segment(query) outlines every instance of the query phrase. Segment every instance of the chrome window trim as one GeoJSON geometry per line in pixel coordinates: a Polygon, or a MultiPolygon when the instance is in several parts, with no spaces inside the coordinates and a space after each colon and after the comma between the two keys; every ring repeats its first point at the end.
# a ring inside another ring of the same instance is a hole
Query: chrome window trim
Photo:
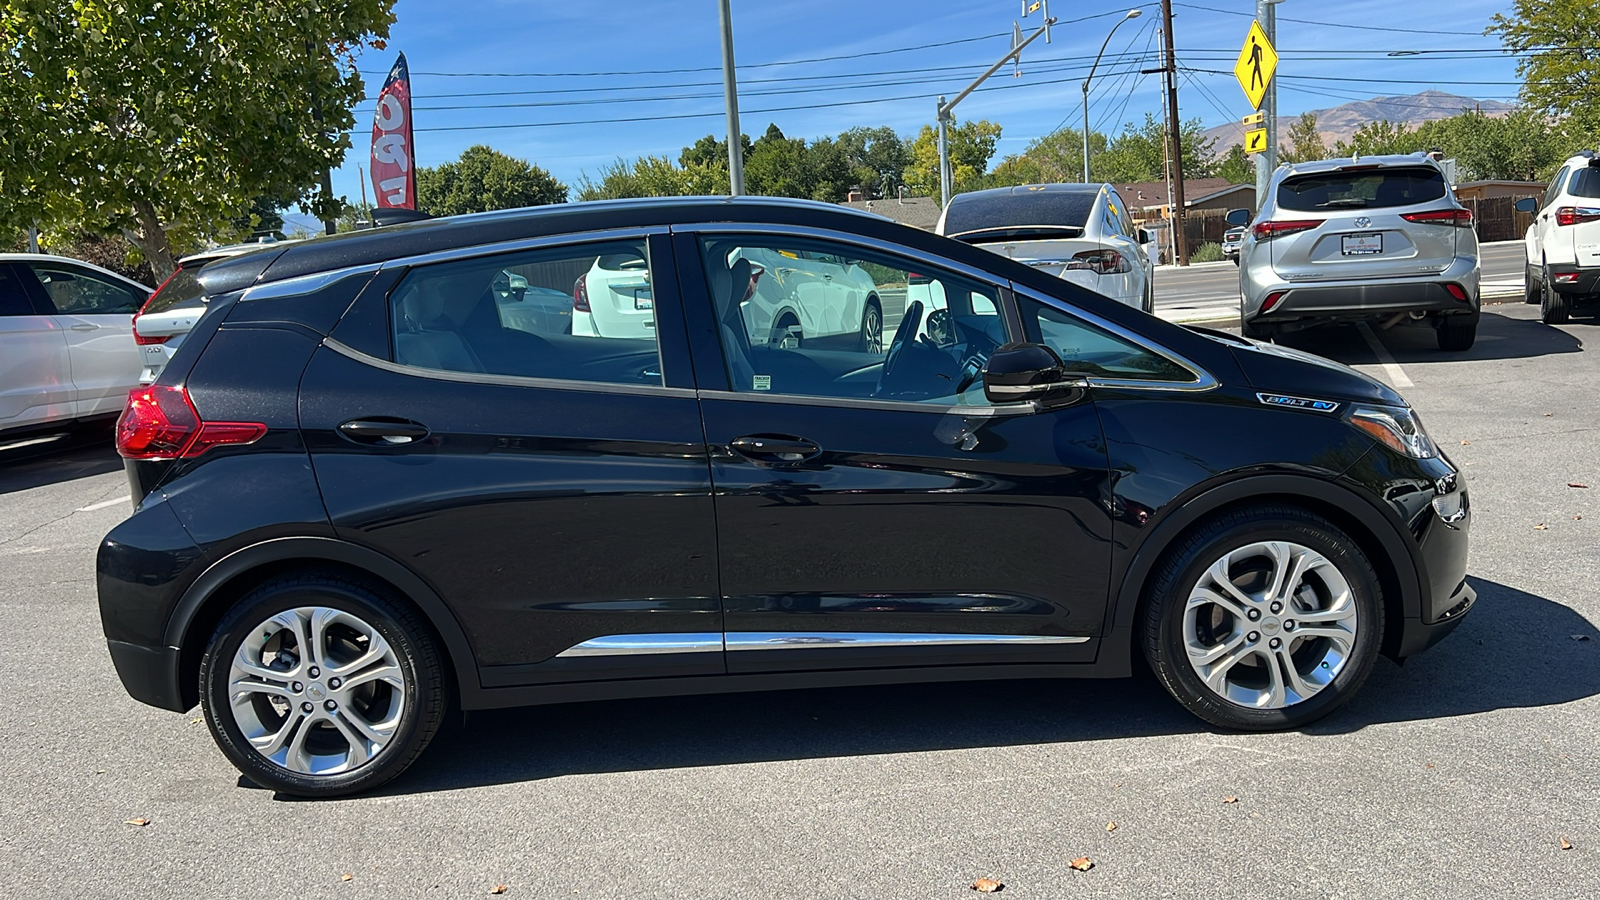
{"type": "Polygon", "coordinates": [[[1031,645],[1031,646],[1081,644],[1092,639],[1087,636],[1022,635],[946,633],[852,632],[731,632],[724,633],[724,643],[728,651],[749,650],[780,650],[848,647],[878,648],[901,647],[1031,645]]]}
{"type": "Polygon", "coordinates": [[[686,399],[696,399],[696,393],[693,389],[672,387],[661,385],[632,385],[615,383],[522,376],[515,376],[430,369],[402,364],[372,356],[349,346],[330,337],[323,340],[324,346],[353,360],[392,373],[459,383],[478,384],[598,393],[672,397],[686,399]]]}
{"type": "Polygon", "coordinates": [[[558,653],[557,658],[652,655],[675,653],[719,652],[723,650],[723,635],[719,632],[699,633],[650,633],[605,635],[586,640],[558,653]]]}
{"type": "Polygon", "coordinates": [[[315,273],[252,286],[244,290],[238,302],[248,302],[257,300],[281,298],[311,294],[346,278],[361,275],[371,276],[376,274],[384,264],[374,263],[315,273]]]}
{"type": "Polygon", "coordinates": [[[1217,379],[1201,366],[1176,352],[1161,346],[1146,337],[1092,313],[1070,305],[1065,301],[1014,283],[1010,286],[1014,294],[1051,306],[1087,322],[1187,370],[1195,377],[1191,382],[1177,382],[1142,379],[1125,379],[1088,376],[1090,386],[1121,389],[1201,392],[1213,390],[1219,385],[1217,379]]]}
{"type": "Polygon", "coordinates": [[[496,255],[518,251],[587,243],[648,238],[650,236],[668,234],[667,226],[638,226],[532,237],[494,243],[455,248],[383,261],[378,267],[379,271],[400,267],[417,266],[496,255]]]}
{"type": "Polygon", "coordinates": [[[773,403],[808,406],[878,409],[990,418],[1020,415],[1029,415],[1039,412],[1040,406],[1034,401],[985,406],[971,406],[940,404],[927,404],[908,401],[784,394],[776,392],[745,392],[714,390],[702,390],[697,393],[702,399],[773,403]]]}

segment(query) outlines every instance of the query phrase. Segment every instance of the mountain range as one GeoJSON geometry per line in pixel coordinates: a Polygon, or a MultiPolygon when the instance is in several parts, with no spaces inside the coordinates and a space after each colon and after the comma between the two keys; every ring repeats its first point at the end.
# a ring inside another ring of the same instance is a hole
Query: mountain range
{"type": "MultiPolygon", "coordinates": [[[[1478,100],[1441,91],[1430,90],[1411,95],[1376,97],[1369,100],[1355,101],[1324,109],[1310,110],[1317,116],[1318,128],[1325,146],[1331,149],[1337,141],[1350,139],[1358,128],[1367,123],[1384,120],[1413,127],[1427,121],[1451,117],[1469,109],[1479,109],[1486,114],[1498,116],[1507,114],[1516,108],[1513,104],[1490,100],[1478,100]]],[[[1204,137],[1215,140],[1215,153],[1221,157],[1236,143],[1244,143],[1244,128],[1238,121],[1205,130],[1204,137]]],[[[1279,116],[1279,142],[1287,146],[1287,125],[1295,117],[1279,116]]]]}

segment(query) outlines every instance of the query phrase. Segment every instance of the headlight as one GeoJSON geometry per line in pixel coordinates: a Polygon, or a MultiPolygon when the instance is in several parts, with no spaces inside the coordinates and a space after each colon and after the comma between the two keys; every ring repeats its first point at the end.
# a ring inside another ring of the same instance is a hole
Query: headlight
{"type": "Polygon", "coordinates": [[[1418,416],[1410,408],[1370,405],[1352,405],[1346,419],[1350,424],[1399,453],[1418,459],[1432,458],[1438,455],[1436,446],[1426,433],[1418,416]]]}

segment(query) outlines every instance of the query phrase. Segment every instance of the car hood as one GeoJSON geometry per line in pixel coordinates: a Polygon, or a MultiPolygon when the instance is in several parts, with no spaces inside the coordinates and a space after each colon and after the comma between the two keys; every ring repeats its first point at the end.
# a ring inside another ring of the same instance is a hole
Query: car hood
{"type": "Polygon", "coordinates": [[[1229,346],[1247,380],[1257,390],[1308,398],[1375,403],[1394,406],[1407,406],[1405,399],[1391,387],[1348,366],[1294,349],[1251,341],[1235,344],[1230,341],[1229,346]]]}

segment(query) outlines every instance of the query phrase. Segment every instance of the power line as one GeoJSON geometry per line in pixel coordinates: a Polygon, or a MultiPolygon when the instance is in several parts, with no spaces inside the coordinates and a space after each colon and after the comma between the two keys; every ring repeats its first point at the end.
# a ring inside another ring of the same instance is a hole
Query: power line
{"type": "MultiPolygon", "coordinates": [[[[1415,29],[1335,23],[1300,19],[1278,16],[1277,21],[1340,28],[1347,28],[1385,32],[1420,34],[1438,34],[1464,36],[1482,36],[1481,32],[1452,31],[1435,29],[1415,29]]],[[[1253,13],[1226,10],[1186,3],[1174,2],[1175,6],[1221,14],[1255,18],[1253,13]]]]}

